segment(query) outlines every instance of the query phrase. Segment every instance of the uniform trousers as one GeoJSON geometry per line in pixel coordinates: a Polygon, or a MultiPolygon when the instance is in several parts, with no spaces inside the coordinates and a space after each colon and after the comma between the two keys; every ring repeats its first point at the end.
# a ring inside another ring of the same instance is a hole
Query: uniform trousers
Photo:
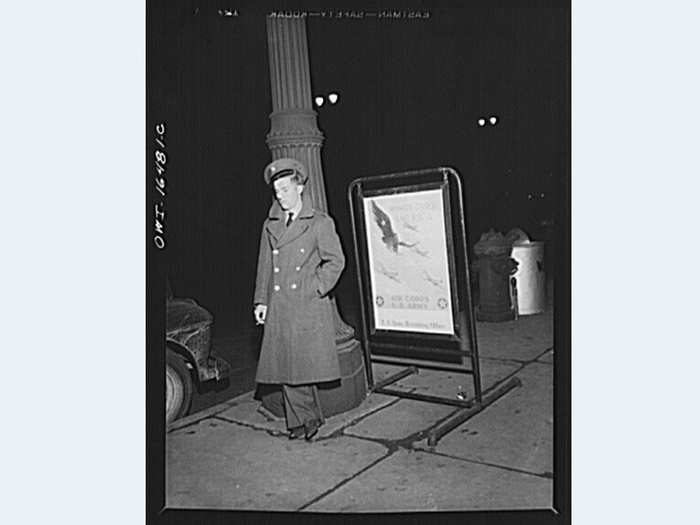
{"type": "Polygon", "coordinates": [[[301,426],[315,419],[322,422],[324,421],[316,385],[295,385],[283,384],[282,388],[286,418],[287,428],[292,429],[301,426]]]}

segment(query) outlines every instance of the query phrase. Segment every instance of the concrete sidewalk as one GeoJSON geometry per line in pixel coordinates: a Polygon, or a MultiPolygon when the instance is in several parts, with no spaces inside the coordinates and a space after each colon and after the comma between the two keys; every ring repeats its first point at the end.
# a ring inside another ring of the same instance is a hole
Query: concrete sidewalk
{"type": "MultiPolygon", "coordinates": [[[[515,375],[523,384],[443,437],[434,448],[427,445],[427,432],[459,409],[454,407],[371,393],[358,408],[328,419],[314,442],[288,440],[284,422],[263,415],[251,392],[175,422],[166,435],[166,507],[279,511],[368,512],[455,510],[550,509],[553,499],[553,314],[550,300],[546,312],[503,323],[477,323],[477,336],[481,358],[482,388],[486,390],[515,375]]],[[[423,370],[392,385],[407,390],[454,397],[461,391],[472,398],[472,376],[442,371],[423,370]]],[[[404,367],[373,363],[375,382],[404,367]]]]}

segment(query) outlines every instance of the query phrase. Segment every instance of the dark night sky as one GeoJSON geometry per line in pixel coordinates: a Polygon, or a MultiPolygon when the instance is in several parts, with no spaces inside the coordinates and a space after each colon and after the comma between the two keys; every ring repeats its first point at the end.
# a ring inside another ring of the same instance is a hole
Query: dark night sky
{"type": "MultiPolygon", "coordinates": [[[[334,215],[349,261],[337,291],[342,312],[351,310],[356,302],[349,214],[346,196],[348,183],[356,177],[444,165],[455,167],[464,178],[470,246],[491,226],[504,232],[517,225],[536,238],[551,240],[556,227],[542,227],[542,221],[554,219],[567,195],[569,173],[569,10],[540,8],[502,9],[432,9],[429,20],[307,20],[313,94],[324,95],[334,90],[341,96],[337,105],[318,108],[318,123],[326,138],[322,153],[330,212],[334,215]],[[494,114],[501,118],[497,126],[478,128],[476,120],[494,114]]],[[[271,199],[260,173],[271,157],[265,142],[271,108],[264,8],[239,8],[240,17],[221,17],[207,4],[183,2],[162,9],[153,4],[149,16],[148,85],[149,138],[153,122],[165,121],[168,158],[166,220],[170,280],[176,295],[193,297],[215,314],[216,322],[243,327],[249,324],[259,230],[271,199]]]]}

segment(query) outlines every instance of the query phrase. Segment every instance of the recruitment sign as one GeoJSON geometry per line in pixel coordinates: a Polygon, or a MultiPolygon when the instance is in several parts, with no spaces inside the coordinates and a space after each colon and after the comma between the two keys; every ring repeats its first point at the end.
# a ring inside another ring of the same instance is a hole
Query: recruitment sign
{"type": "Polygon", "coordinates": [[[424,190],[406,189],[400,192],[385,195],[367,196],[362,198],[370,286],[371,292],[373,324],[376,330],[445,334],[454,334],[454,317],[448,258],[445,199],[445,192],[440,188],[424,190]]]}
{"type": "Polygon", "coordinates": [[[438,167],[355,179],[348,188],[361,316],[361,331],[368,362],[371,355],[395,358],[455,364],[465,364],[476,352],[474,321],[472,311],[463,191],[460,176],[454,169],[438,167]]]}

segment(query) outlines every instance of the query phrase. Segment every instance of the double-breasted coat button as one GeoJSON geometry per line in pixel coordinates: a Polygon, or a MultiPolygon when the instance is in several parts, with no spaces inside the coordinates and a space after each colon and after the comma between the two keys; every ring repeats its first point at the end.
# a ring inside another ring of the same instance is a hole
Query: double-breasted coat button
{"type": "Polygon", "coordinates": [[[300,251],[301,253],[305,253],[305,249],[303,248],[301,248],[300,251]]]}
{"type": "Polygon", "coordinates": [[[276,255],[279,253],[279,250],[277,249],[273,249],[272,252],[275,256],[276,255]]]}
{"type": "Polygon", "coordinates": [[[300,266],[296,266],[296,271],[300,271],[301,267],[300,266]]]}
{"type": "Polygon", "coordinates": [[[293,283],[291,286],[292,289],[296,289],[297,287],[296,283],[293,283]]]}
{"type": "Polygon", "coordinates": [[[280,286],[279,285],[275,285],[274,288],[275,291],[279,291],[280,290],[280,286]]]}
{"type": "Polygon", "coordinates": [[[279,273],[280,269],[279,267],[275,267],[274,270],[275,273],[279,273]]]}

